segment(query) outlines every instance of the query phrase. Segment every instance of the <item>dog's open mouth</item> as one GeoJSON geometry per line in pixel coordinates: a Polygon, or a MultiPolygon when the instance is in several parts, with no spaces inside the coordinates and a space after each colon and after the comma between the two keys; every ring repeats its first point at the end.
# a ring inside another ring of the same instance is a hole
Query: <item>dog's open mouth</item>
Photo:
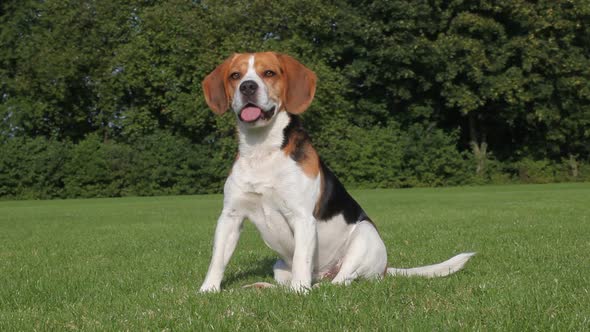
{"type": "Polygon", "coordinates": [[[260,119],[267,119],[271,118],[274,114],[275,110],[275,105],[270,110],[266,111],[254,104],[248,103],[242,109],[239,114],[239,117],[241,121],[249,123],[254,122],[260,119]]]}

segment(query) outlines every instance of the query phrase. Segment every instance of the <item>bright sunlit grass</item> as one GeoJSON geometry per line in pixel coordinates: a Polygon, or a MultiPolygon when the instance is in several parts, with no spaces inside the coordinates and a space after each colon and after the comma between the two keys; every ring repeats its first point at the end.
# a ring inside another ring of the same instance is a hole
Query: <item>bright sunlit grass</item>
{"type": "Polygon", "coordinates": [[[354,195],[376,223],[389,251],[390,266],[409,267],[438,262],[460,252],[474,251],[478,253],[461,272],[449,277],[435,279],[388,277],[378,282],[360,281],[348,287],[325,285],[303,296],[277,289],[265,290],[241,289],[242,285],[257,281],[272,281],[272,265],[277,256],[264,246],[255,229],[248,224],[228,269],[221,293],[202,295],[197,293],[209,263],[213,233],[222,200],[221,195],[45,201],[0,202],[0,330],[200,330],[213,328],[224,331],[247,330],[434,330],[589,330],[590,324],[590,183],[574,184],[495,186],[461,188],[352,191],[354,195]]]}

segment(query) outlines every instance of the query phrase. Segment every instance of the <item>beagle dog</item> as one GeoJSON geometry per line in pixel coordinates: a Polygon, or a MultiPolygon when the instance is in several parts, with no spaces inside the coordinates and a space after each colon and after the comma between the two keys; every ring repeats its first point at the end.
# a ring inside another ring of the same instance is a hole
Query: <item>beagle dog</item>
{"type": "MultiPolygon", "coordinates": [[[[247,218],[253,222],[266,244],[280,256],[273,268],[275,281],[300,293],[310,289],[314,281],[325,279],[337,284],[348,284],[356,278],[380,278],[387,275],[445,276],[460,270],[473,253],[462,253],[440,264],[408,269],[388,268],[386,248],[374,224],[362,208],[345,189],[343,185],[319,157],[298,116],[307,109],[313,100],[316,88],[316,74],[291,57],[280,53],[264,52],[232,55],[205,78],[202,84],[207,105],[218,115],[231,108],[237,119],[237,131],[239,142],[239,152],[224,186],[223,208],[215,230],[212,257],[208,271],[200,290],[204,292],[219,291],[224,271],[238,242],[243,222],[247,218]]],[[[268,283],[255,283],[254,287],[275,286],[268,283]]]]}

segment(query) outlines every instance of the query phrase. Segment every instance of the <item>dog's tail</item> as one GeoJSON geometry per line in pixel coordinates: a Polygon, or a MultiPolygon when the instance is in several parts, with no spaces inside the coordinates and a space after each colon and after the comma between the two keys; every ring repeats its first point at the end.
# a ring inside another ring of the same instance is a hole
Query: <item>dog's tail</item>
{"type": "Polygon", "coordinates": [[[421,276],[430,278],[433,277],[441,277],[449,275],[462,269],[465,264],[475,253],[473,252],[461,253],[443,262],[436,264],[425,266],[405,269],[399,268],[387,268],[387,274],[394,276],[398,275],[405,276],[421,276]]]}

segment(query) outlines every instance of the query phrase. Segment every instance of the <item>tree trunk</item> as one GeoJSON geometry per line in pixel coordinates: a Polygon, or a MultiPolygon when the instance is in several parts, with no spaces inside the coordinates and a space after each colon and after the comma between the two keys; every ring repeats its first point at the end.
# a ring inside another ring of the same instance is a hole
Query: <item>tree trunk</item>
{"type": "Polygon", "coordinates": [[[570,173],[572,177],[577,178],[579,173],[579,164],[576,159],[576,156],[569,154],[568,164],[570,169],[570,173]]]}
{"type": "Polygon", "coordinates": [[[486,170],[487,156],[487,140],[486,136],[485,131],[482,131],[481,137],[481,141],[480,143],[477,136],[476,118],[472,111],[468,115],[469,124],[470,140],[470,146],[474,155],[476,163],[476,176],[482,176],[486,170]]]}

